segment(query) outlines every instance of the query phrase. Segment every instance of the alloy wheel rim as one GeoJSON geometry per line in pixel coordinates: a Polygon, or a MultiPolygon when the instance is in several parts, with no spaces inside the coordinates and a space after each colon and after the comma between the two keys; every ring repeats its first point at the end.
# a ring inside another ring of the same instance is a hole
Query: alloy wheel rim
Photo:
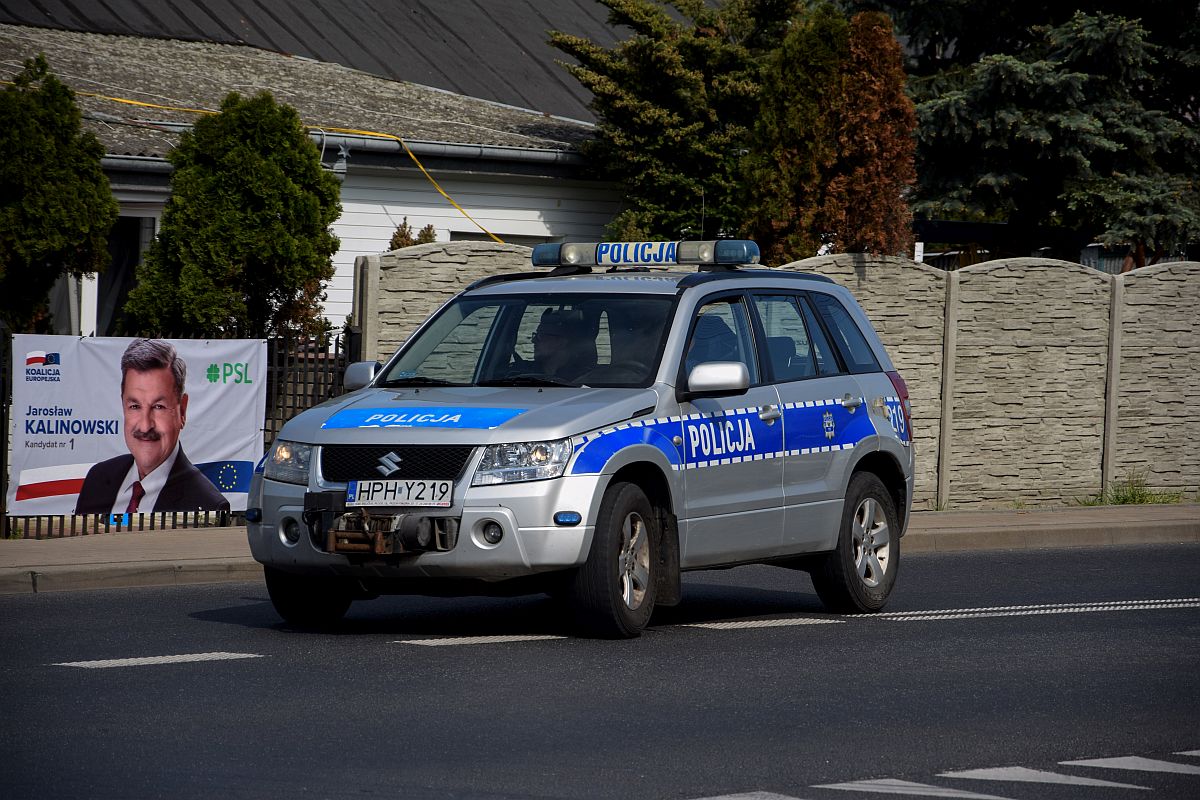
{"type": "Polygon", "coordinates": [[[852,523],[853,558],[857,575],[865,587],[876,588],[881,584],[890,566],[890,531],[886,516],[880,503],[873,498],[866,498],[859,505],[855,512],[852,523]]]}
{"type": "Polygon", "coordinates": [[[649,558],[649,540],[645,522],[641,515],[635,512],[627,515],[621,525],[621,545],[618,560],[619,578],[622,598],[627,608],[636,611],[644,602],[649,586],[650,575],[649,558]]]}

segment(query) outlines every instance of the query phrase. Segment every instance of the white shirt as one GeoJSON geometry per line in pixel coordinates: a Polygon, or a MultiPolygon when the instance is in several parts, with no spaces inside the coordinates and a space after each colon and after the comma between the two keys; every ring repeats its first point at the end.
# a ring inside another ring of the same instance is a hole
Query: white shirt
{"type": "MultiPolygon", "coordinates": [[[[144,495],[138,504],[138,513],[147,513],[152,512],[180,451],[180,443],[177,441],[174,449],[164,462],[140,480],[144,495]]],[[[125,514],[133,495],[132,490],[133,483],[139,480],[138,464],[134,461],[124,479],[114,502],[112,513],[121,515],[125,514]]]]}

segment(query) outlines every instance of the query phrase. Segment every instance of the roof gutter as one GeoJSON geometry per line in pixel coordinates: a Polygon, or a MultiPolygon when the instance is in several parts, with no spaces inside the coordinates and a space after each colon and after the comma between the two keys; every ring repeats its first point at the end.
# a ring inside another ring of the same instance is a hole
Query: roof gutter
{"type": "MultiPolygon", "coordinates": [[[[578,152],[565,150],[411,140],[406,140],[409,150],[418,157],[436,157],[472,161],[488,160],[506,162],[549,165],[580,166],[586,162],[578,152]]],[[[310,128],[309,136],[322,152],[322,156],[331,149],[338,154],[344,149],[346,155],[363,152],[405,156],[404,149],[399,140],[377,136],[327,132],[319,128],[310,128]]],[[[105,166],[119,166],[140,171],[158,171],[137,165],[141,162],[155,161],[166,165],[166,160],[134,156],[110,156],[105,158],[105,166]]],[[[190,130],[191,124],[172,122],[154,122],[155,127],[175,132],[190,130]]],[[[168,164],[165,171],[171,171],[168,164]]]]}

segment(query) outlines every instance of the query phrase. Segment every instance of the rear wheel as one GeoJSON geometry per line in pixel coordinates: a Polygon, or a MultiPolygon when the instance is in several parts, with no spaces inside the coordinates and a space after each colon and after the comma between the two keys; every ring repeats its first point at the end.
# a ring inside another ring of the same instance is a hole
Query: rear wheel
{"type": "Polygon", "coordinates": [[[632,638],[639,635],[648,623],[655,604],[658,533],[657,515],[643,491],[632,483],[618,483],[608,489],[603,499],[590,552],[586,562],[574,575],[569,594],[582,627],[587,633],[606,638],[632,638]]]}
{"type": "Polygon", "coordinates": [[[852,613],[876,612],[883,607],[894,585],[899,565],[899,523],[894,501],[881,480],[873,473],[861,472],[853,475],[848,487],[837,547],[814,566],[811,575],[817,594],[829,610],[852,613]]]}
{"type": "Polygon", "coordinates": [[[354,597],[352,587],[345,580],[299,575],[264,566],[264,574],[269,596],[276,611],[286,622],[298,627],[322,629],[332,627],[343,618],[354,597]]]}

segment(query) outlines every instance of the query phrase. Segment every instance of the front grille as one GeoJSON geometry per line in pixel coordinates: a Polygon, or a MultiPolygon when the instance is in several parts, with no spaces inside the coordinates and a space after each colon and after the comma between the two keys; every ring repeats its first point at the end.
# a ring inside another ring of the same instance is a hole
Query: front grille
{"type": "Polygon", "coordinates": [[[446,446],[432,445],[348,446],[323,446],[321,450],[321,462],[322,476],[327,481],[342,482],[385,478],[377,468],[381,465],[380,458],[392,453],[399,457],[399,471],[386,477],[391,479],[457,480],[461,475],[474,448],[470,446],[446,446]]]}

